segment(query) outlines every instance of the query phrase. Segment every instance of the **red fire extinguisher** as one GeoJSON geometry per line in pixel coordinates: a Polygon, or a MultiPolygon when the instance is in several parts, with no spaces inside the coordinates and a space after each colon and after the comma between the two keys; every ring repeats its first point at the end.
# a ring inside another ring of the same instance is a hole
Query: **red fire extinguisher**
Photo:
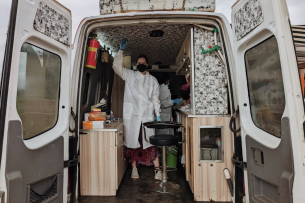
{"type": "Polygon", "coordinates": [[[93,40],[90,40],[89,46],[87,50],[88,52],[87,56],[86,67],[96,69],[96,66],[98,54],[99,45],[100,45],[98,41],[95,39],[91,39],[93,40]]]}

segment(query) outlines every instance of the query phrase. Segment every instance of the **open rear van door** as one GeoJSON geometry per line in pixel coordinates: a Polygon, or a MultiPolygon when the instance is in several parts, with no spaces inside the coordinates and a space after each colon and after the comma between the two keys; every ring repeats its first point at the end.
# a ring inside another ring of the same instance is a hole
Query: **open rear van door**
{"type": "Polygon", "coordinates": [[[239,0],[232,8],[232,17],[236,71],[236,76],[241,127],[243,154],[243,162],[238,164],[244,169],[245,175],[244,179],[247,202],[279,202],[283,203],[294,202],[305,202],[304,190],[305,182],[303,171],[304,131],[303,132],[304,110],[299,75],[293,41],[290,27],[289,16],[285,0],[239,0]]]}
{"type": "Polygon", "coordinates": [[[68,140],[70,109],[70,90],[71,22],[71,12],[55,0],[13,0],[12,4],[2,76],[0,112],[0,155],[1,159],[0,172],[0,197],[3,202],[15,203],[30,202],[67,202],[67,169],[64,169],[64,161],[68,159],[68,140]]]}

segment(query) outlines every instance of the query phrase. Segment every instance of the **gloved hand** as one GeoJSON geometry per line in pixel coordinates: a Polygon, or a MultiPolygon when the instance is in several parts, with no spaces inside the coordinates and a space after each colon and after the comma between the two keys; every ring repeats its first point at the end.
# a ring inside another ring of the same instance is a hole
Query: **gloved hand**
{"type": "Polygon", "coordinates": [[[121,41],[120,47],[121,48],[119,49],[124,51],[128,43],[128,40],[125,38],[124,37],[121,41]]]}
{"type": "Polygon", "coordinates": [[[157,121],[162,121],[160,116],[157,116],[157,121]]]}
{"type": "Polygon", "coordinates": [[[180,99],[176,99],[172,100],[173,104],[177,104],[178,105],[182,103],[182,100],[180,99]]]}

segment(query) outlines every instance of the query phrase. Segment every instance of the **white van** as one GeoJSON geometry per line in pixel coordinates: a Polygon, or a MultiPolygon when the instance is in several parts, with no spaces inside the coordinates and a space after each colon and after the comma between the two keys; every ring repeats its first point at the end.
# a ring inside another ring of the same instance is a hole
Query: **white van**
{"type": "Polygon", "coordinates": [[[215,12],[215,0],[171,0],[167,1],[129,0],[100,0],[100,16],[85,18],[80,24],[72,44],[71,11],[54,0],[12,0],[12,6],[1,83],[0,124],[0,203],[43,202],[77,202],[80,197],[87,196],[86,202],[99,201],[90,196],[101,196],[100,201],[110,201],[102,197],[121,195],[129,191],[139,202],[160,201],[164,195],[167,201],[246,202],[295,202],[305,203],[305,175],[304,104],[299,72],[287,6],[285,0],[238,0],[232,7],[232,29],[224,15],[215,12]],[[121,119],[117,119],[104,128],[87,130],[82,128],[83,116],[102,100],[107,100],[106,112],[114,111],[114,118],[124,118],[123,105],[124,83],[112,70],[113,58],[118,51],[121,38],[128,38],[128,44],[124,54],[124,67],[132,70],[139,54],[146,54],[152,69],[146,70],[156,77],[166,71],[172,77],[170,90],[179,96],[180,86],[186,83],[190,84],[190,105],[174,110],[176,122],[181,122],[184,127],[180,132],[185,142],[179,146],[183,174],[178,181],[187,183],[171,196],[146,191],[146,184],[135,185],[139,191],[144,188],[144,193],[135,194],[135,190],[123,190],[124,184],[131,180],[127,161],[124,154],[124,124],[121,119]],[[94,68],[86,66],[88,46],[93,38],[99,41],[94,68]],[[186,199],[186,193],[191,193],[191,201],[186,199]],[[212,137],[211,143],[205,141],[212,137]],[[215,148],[215,138],[218,144],[215,148]],[[149,197],[154,194],[154,200],[149,197]]]}

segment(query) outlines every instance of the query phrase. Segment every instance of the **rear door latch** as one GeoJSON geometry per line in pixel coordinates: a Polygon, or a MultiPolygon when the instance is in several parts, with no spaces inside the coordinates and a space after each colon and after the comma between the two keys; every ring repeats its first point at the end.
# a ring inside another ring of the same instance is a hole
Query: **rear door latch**
{"type": "Polygon", "coordinates": [[[231,160],[233,165],[240,168],[244,170],[245,169],[247,169],[247,162],[239,161],[237,156],[236,158],[234,157],[233,156],[231,160]]]}
{"type": "Polygon", "coordinates": [[[79,162],[79,157],[76,158],[71,160],[64,161],[64,168],[68,168],[72,166],[77,165],[79,162]]]}

